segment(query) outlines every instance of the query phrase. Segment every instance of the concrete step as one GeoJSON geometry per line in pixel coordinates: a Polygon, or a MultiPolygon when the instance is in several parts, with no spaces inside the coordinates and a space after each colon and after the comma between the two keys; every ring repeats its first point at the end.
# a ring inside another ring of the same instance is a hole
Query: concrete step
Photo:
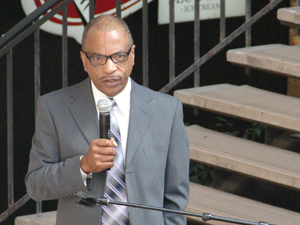
{"type": "Polygon", "coordinates": [[[275,73],[282,75],[291,77],[300,78],[300,46],[297,45],[291,46],[280,44],[272,44],[268,45],[265,45],[250,47],[234,49],[227,51],[227,60],[228,62],[242,66],[249,67],[256,69],[263,70],[270,72],[275,73]]]}
{"type": "Polygon", "coordinates": [[[57,212],[55,211],[50,211],[52,212],[48,212],[36,214],[22,216],[16,217],[15,221],[15,225],[55,225],[56,221],[56,216],[57,212]]]}
{"type": "Polygon", "coordinates": [[[222,114],[244,119],[245,120],[254,121],[281,129],[295,131],[300,131],[300,118],[299,114],[300,110],[300,99],[293,97],[280,94],[274,93],[256,88],[246,85],[239,86],[227,84],[221,84],[215,85],[178,90],[174,91],[174,96],[180,100],[184,104],[200,108],[222,114]]]}
{"type": "MultiPolygon", "coordinates": [[[[256,201],[241,197],[197,184],[193,183],[190,183],[190,196],[188,205],[186,211],[197,213],[209,213],[215,216],[220,216],[249,221],[258,223],[260,221],[267,222],[268,224],[285,225],[294,225],[299,223],[300,219],[300,214],[292,211],[273,206],[256,201]]],[[[216,221],[211,220],[202,224],[225,225],[232,225],[232,223],[228,223],[216,221]]],[[[189,216],[188,219],[194,221],[202,222],[202,218],[189,216]]]]}
{"type": "Polygon", "coordinates": [[[291,26],[300,26],[300,6],[295,6],[297,7],[292,7],[282,8],[277,10],[277,19],[284,23],[285,24],[291,26]]]}
{"type": "Polygon", "coordinates": [[[192,161],[200,162],[220,168],[239,173],[252,177],[291,188],[300,190],[300,154],[274,147],[221,133],[204,128],[197,125],[194,125],[186,127],[190,146],[190,157],[192,161]]]}

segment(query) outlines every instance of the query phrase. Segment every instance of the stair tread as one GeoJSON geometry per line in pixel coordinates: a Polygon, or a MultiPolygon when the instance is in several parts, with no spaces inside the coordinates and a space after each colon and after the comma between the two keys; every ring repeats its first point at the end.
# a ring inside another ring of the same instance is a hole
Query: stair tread
{"type": "Polygon", "coordinates": [[[37,214],[33,214],[29,215],[21,216],[16,217],[15,221],[15,225],[55,225],[56,221],[56,217],[57,213],[56,211],[52,211],[50,212],[46,212],[37,214]]]}
{"type": "Polygon", "coordinates": [[[226,134],[210,130],[197,125],[194,125],[186,127],[190,146],[190,157],[192,161],[202,162],[211,165],[237,172],[268,181],[287,186],[291,188],[300,189],[300,163],[300,154],[286,150],[255,142],[241,138],[234,137],[226,134]]]}
{"type": "Polygon", "coordinates": [[[291,7],[281,8],[277,10],[277,18],[278,20],[293,24],[298,25],[300,25],[300,6],[295,6],[297,7],[291,7]]]}
{"type": "Polygon", "coordinates": [[[288,130],[300,131],[300,119],[299,115],[300,109],[300,100],[297,98],[267,91],[256,88],[246,85],[239,86],[222,84],[223,85],[211,85],[215,88],[201,87],[177,90],[173,93],[175,97],[182,101],[182,103],[227,115],[238,117],[246,120],[255,121],[288,130]]]}
{"type": "Polygon", "coordinates": [[[232,63],[250,67],[284,75],[293,77],[300,78],[300,46],[297,45],[291,46],[280,44],[271,44],[269,45],[265,45],[250,47],[234,49],[227,51],[227,61],[232,63]]]}
{"type": "MultiPolygon", "coordinates": [[[[283,225],[293,225],[297,223],[296,221],[299,221],[300,217],[299,213],[277,207],[273,206],[249,199],[228,193],[220,191],[194,183],[190,183],[190,196],[188,205],[185,211],[188,211],[202,214],[203,213],[209,213],[215,216],[219,216],[249,221],[254,222],[264,221],[270,224],[283,225]]],[[[231,224],[233,223],[228,223],[210,220],[204,224],[224,225],[231,224]]],[[[188,216],[189,219],[197,221],[203,221],[200,217],[188,216]]]]}

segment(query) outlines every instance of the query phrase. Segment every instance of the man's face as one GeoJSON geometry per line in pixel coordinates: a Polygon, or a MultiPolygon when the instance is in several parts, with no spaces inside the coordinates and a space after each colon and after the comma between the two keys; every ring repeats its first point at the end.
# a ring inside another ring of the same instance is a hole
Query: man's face
{"type": "MultiPolygon", "coordinates": [[[[112,62],[112,60],[108,57],[106,64],[97,66],[92,65],[86,56],[82,51],[81,53],[81,57],[83,64],[85,70],[88,74],[97,88],[99,90],[108,96],[113,97],[120,93],[127,85],[128,78],[131,74],[134,63],[135,51],[135,46],[133,45],[130,53],[126,62],[116,63],[112,62]]],[[[117,53],[128,52],[130,48],[127,36],[123,28],[119,28],[115,30],[111,31],[100,31],[94,28],[92,28],[88,33],[86,37],[85,44],[85,49],[83,49],[89,57],[102,55],[107,56],[117,53]]]]}

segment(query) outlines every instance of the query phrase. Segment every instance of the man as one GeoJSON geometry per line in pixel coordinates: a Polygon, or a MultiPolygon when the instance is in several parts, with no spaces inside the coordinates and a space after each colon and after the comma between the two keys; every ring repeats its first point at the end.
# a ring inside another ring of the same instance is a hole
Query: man
{"type": "MultiPolygon", "coordinates": [[[[25,180],[28,193],[36,201],[58,199],[57,224],[67,225],[86,224],[130,224],[135,225],[186,224],[186,218],[181,215],[134,208],[122,208],[121,216],[130,221],[123,222],[117,218],[118,214],[101,207],[90,208],[75,203],[81,199],[75,195],[79,190],[96,197],[107,196],[107,191],[109,180],[114,174],[113,170],[120,165],[114,161],[123,154],[125,182],[125,201],[177,210],[184,210],[188,201],[189,180],[188,176],[189,162],[189,149],[187,137],[182,119],[182,104],[176,99],[171,96],[152,91],[135,83],[130,77],[134,63],[135,49],[129,29],[123,20],[113,16],[106,15],[95,18],[86,27],[83,35],[81,57],[84,68],[90,77],[76,85],[44,95],[38,100],[38,111],[36,121],[36,131],[33,139],[28,172],[25,180]],[[112,110],[117,119],[121,138],[117,144],[117,138],[105,139],[99,139],[98,113],[96,105],[99,99],[112,97],[116,103],[112,110]],[[113,219],[119,222],[106,222],[113,219]]],[[[115,189],[118,194],[120,185],[115,189]]]]}

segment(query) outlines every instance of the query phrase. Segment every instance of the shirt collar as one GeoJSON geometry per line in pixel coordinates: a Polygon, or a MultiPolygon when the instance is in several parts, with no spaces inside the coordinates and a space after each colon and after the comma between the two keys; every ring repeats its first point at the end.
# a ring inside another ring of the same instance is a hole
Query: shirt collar
{"type": "MultiPolygon", "coordinates": [[[[129,113],[130,107],[130,102],[131,84],[131,79],[129,76],[127,84],[123,91],[114,97],[114,101],[115,100],[118,107],[122,113],[124,115],[128,113],[129,113]]],[[[97,104],[98,100],[106,98],[108,98],[109,97],[97,89],[92,80],[91,79],[91,83],[94,99],[96,106],[98,112],[97,104]]]]}

